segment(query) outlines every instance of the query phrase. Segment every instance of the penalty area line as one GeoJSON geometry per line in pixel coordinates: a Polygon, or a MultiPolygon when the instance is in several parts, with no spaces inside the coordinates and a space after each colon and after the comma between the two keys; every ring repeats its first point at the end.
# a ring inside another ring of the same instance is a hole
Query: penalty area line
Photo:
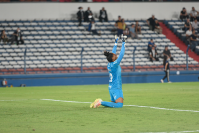
{"type": "MultiPolygon", "coordinates": [[[[158,107],[146,106],[132,105],[122,105],[125,106],[130,106],[134,107],[147,108],[155,109],[164,110],[174,111],[187,112],[198,112],[200,111],[190,110],[184,110],[176,109],[162,108],[158,107]]],[[[91,102],[86,102],[72,101],[61,100],[49,99],[41,99],[39,100],[53,101],[61,102],[76,103],[93,103],[91,102]]]]}

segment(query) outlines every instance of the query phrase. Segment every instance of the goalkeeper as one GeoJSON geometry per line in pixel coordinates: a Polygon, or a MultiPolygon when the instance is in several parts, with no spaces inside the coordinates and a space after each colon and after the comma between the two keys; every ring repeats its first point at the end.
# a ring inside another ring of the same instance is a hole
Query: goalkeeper
{"type": "Polygon", "coordinates": [[[109,74],[110,79],[109,80],[109,87],[108,87],[110,95],[111,101],[111,102],[102,101],[102,99],[96,99],[90,106],[90,108],[98,108],[100,105],[108,107],[117,108],[122,108],[123,106],[123,94],[122,87],[121,74],[121,70],[120,63],[124,55],[125,51],[125,44],[127,37],[122,35],[122,46],[121,51],[119,57],[117,57],[116,52],[117,46],[117,42],[119,38],[116,35],[115,38],[115,44],[113,48],[112,53],[110,53],[106,51],[104,51],[104,55],[105,55],[109,63],[108,63],[107,67],[109,74]]]}

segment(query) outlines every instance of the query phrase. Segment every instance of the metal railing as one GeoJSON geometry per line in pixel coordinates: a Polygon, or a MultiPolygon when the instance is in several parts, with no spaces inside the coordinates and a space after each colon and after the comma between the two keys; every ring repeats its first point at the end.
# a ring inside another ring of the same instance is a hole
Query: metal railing
{"type": "Polygon", "coordinates": [[[188,70],[188,51],[190,47],[190,45],[188,45],[186,52],[186,70],[188,70]]]}

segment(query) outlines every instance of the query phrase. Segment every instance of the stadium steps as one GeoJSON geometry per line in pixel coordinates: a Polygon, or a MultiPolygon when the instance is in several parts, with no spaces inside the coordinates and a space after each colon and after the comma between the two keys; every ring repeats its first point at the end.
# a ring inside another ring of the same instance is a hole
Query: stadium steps
{"type": "MultiPolygon", "coordinates": [[[[169,29],[166,25],[161,22],[160,21],[160,26],[161,26],[163,30],[163,34],[172,42],[181,50],[185,52],[183,53],[186,53],[187,47],[184,43],[185,42],[183,42],[169,29]]],[[[195,61],[199,62],[199,56],[193,52],[192,53],[189,49],[188,53],[189,57],[193,58],[195,61]]]]}

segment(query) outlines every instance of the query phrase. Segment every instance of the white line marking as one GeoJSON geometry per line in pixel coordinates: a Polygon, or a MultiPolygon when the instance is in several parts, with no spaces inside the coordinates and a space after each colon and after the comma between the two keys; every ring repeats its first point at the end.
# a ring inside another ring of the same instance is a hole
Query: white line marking
{"type": "Polygon", "coordinates": [[[139,132],[142,133],[181,133],[194,132],[199,132],[199,130],[194,130],[196,131],[176,131],[164,132],[139,132]]]}
{"type": "MultiPolygon", "coordinates": [[[[122,106],[127,106],[140,107],[148,108],[155,109],[168,110],[175,111],[179,111],[184,112],[182,111],[189,112],[198,112],[200,111],[190,110],[184,110],[176,109],[162,108],[158,107],[146,106],[132,105],[124,105],[122,106]]],[[[49,99],[39,99],[42,100],[55,101],[65,102],[78,103],[93,103],[91,102],[86,102],[72,101],[59,100],[49,99]]]]}

